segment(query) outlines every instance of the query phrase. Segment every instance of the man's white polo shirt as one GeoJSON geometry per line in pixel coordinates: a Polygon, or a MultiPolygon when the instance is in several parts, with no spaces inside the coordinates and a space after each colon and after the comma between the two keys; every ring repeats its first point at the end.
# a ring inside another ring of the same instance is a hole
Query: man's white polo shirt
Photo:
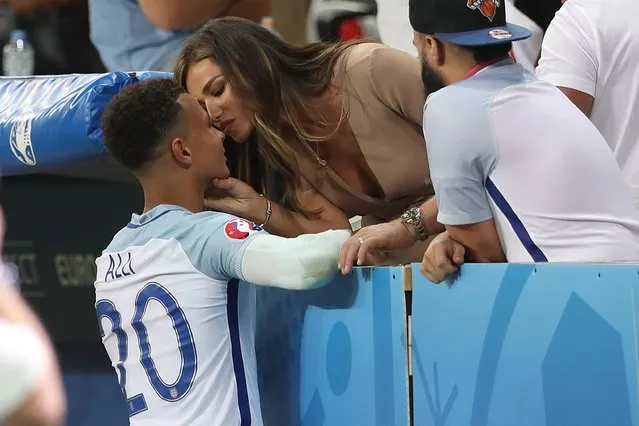
{"type": "Polygon", "coordinates": [[[509,262],[618,261],[639,259],[639,220],[619,167],[604,139],[591,122],[555,87],[539,80],[511,60],[504,60],[465,80],[446,87],[430,95],[425,105],[424,126],[431,172],[439,208],[438,222],[447,225],[466,225],[494,219],[504,252],[509,262]]]}

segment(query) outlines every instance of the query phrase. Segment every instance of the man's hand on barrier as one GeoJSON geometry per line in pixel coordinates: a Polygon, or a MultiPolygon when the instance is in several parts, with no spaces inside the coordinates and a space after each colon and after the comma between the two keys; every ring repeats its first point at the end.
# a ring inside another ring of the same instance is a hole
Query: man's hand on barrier
{"type": "Polygon", "coordinates": [[[445,280],[447,276],[456,272],[461,264],[464,262],[465,250],[464,246],[452,239],[446,231],[436,237],[429,246],[424,256],[420,270],[423,275],[430,281],[437,284],[445,280]]]}
{"type": "Polygon", "coordinates": [[[345,275],[351,272],[354,265],[365,265],[367,260],[376,251],[386,251],[400,249],[410,247],[416,242],[416,238],[404,224],[398,220],[392,222],[368,226],[361,229],[347,241],[343,246],[340,255],[340,271],[345,275]]]}

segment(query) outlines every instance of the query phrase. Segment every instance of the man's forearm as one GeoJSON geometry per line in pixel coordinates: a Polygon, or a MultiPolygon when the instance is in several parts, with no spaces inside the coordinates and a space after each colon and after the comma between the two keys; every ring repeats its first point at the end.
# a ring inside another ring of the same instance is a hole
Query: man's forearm
{"type": "MultiPolygon", "coordinates": [[[[429,237],[442,233],[446,230],[445,226],[437,222],[437,217],[438,211],[436,199],[434,195],[419,207],[421,214],[423,223],[429,237]]],[[[416,242],[419,240],[416,230],[413,226],[403,223],[404,226],[416,242]]],[[[400,219],[397,219],[393,222],[402,223],[400,219]]]]}
{"type": "Polygon", "coordinates": [[[423,221],[429,235],[434,235],[442,233],[446,230],[445,226],[441,224],[437,221],[438,210],[436,198],[437,197],[433,196],[420,206],[420,209],[422,216],[423,221]]]}

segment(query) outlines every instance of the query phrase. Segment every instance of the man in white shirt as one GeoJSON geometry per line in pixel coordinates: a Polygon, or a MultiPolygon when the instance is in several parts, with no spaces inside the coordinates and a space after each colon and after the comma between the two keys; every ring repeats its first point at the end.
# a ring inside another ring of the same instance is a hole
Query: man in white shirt
{"type": "MultiPolygon", "coordinates": [[[[110,102],[103,115],[104,142],[112,156],[136,175],[144,190],[145,206],[143,215],[133,214],[131,220],[114,238],[97,261],[96,308],[104,345],[115,369],[126,400],[132,426],[262,426],[254,344],[255,324],[255,286],[247,283],[298,290],[309,289],[326,284],[336,274],[340,246],[351,235],[347,230],[331,231],[289,239],[269,235],[259,226],[244,219],[204,209],[204,193],[212,179],[226,179],[229,175],[223,146],[224,134],[214,127],[206,111],[173,79],[151,79],[127,87],[110,102]]],[[[266,203],[264,223],[268,222],[271,212],[270,205],[266,203]]]]}
{"type": "Polygon", "coordinates": [[[548,29],[543,42],[542,53],[536,73],[539,78],[560,88],[591,120],[605,138],[622,170],[626,182],[631,188],[635,206],[639,208],[639,28],[639,2],[632,0],[567,0],[556,14],[548,29]]]}
{"type": "Polygon", "coordinates": [[[423,125],[436,199],[427,201],[416,214],[409,214],[396,222],[363,230],[347,242],[342,252],[341,266],[353,265],[353,251],[359,258],[370,249],[392,249],[388,245],[413,244],[416,236],[422,238],[445,229],[444,237],[464,247],[467,262],[547,262],[636,260],[639,256],[639,221],[619,168],[601,135],[583,114],[555,87],[539,80],[509,58],[510,42],[525,38],[530,33],[523,28],[506,23],[503,3],[497,0],[470,2],[459,0],[411,0],[411,23],[415,31],[415,42],[422,59],[424,86],[433,92],[427,97],[423,125]]]}

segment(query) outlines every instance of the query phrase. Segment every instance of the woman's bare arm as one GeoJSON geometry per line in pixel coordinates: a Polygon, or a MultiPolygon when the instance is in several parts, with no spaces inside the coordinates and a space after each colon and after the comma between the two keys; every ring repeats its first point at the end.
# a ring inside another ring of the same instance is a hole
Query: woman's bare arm
{"type": "MultiPolygon", "coordinates": [[[[318,211],[318,218],[308,218],[304,214],[290,211],[276,203],[271,202],[272,212],[265,229],[272,234],[285,237],[295,237],[300,235],[340,229],[351,231],[351,225],[344,213],[323,196],[313,189],[307,189],[301,195],[301,201],[303,206],[310,211],[318,211]]],[[[247,219],[262,224],[266,217],[267,201],[263,196],[253,200],[253,206],[248,208],[247,219]]]]}

